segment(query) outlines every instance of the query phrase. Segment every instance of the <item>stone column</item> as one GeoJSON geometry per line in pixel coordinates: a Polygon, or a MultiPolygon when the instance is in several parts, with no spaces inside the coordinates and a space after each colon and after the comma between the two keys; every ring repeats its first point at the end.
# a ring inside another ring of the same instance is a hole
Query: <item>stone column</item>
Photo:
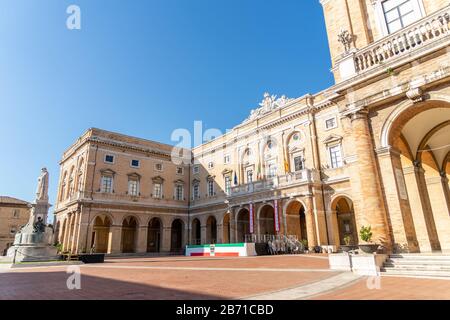
{"type": "Polygon", "coordinates": [[[161,251],[164,252],[170,252],[171,250],[171,238],[172,228],[170,227],[163,227],[163,231],[162,242],[161,251]]]}
{"type": "Polygon", "coordinates": [[[224,226],[223,222],[219,222],[217,225],[217,237],[216,242],[217,244],[221,244],[224,243],[224,226]]]}
{"type": "Polygon", "coordinates": [[[139,226],[137,229],[137,238],[136,253],[146,253],[147,251],[147,241],[148,229],[148,225],[144,225],[146,226],[139,226]]]}
{"type": "Polygon", "coordinates": [[[79,212],[75,212],[74,215],[73,220],[74,224],[72,234],[70,240],[70,245],[71,253],[75,254],[76,252],[77,241],[77,237],[79,229],[79,222],[80,216],[79,212]]]}
{"type": "Polygon", "coordinates": [[[207,225],[203,225],[202,223],[201,228],[201,244],[207,244],[208,239],[207,238],[207,225]]]}
{"type": "Polygon", "coordinates": [[[71,227],[73,215],[72,214],[68,214],[66,220],[67,218],[67,224],[64,237],[63,247],[63,251],[68,251],[70,248],[70,237],[71,231],[72,225],[71,227]]]}
{"type": "Polygon", "coordinates": [[[184,223],[184,228],[182,232],[182,248],[185,248],[188,243],[189,239],[190,228],[188,224],[186,223],[184,223]]]}
{"type": "Polygon", "coordinates": [[[427,187],[427,183],[424,170],[420,162],[414,162],[414,169],[415,179],[417,186],[418,195],[419,195],[424,217],[424,220],[428,236],[432,251],[437,251],[441,250],[441,245],[436,226],[435,219],[432,208],[429,191],[427,187]]]}
{"type": "Polygon", "coordinates": [[[441,174],[442,175],[430,176],[426,176],[426,182],[429,193],[431,206],[434,219],[439,222],[436,225],[438,239],[439,239],[441,250],[446,253],[450,253],[450,232],[449,234],[450,226],[450,207],[447,200],[446,193],[443,186],[448,185],[448,181],[445,175],[441,174]]]}
{"type": "Polygon", "coordinates": [[[341,244],[340,242],[339,227],[337,213],[336,211],[333,211],[330,213],[331,217],[331,224],[330,228],[331,232],[330,233],[330,240],[331,244],[335,245],[337,250],[339,248],[341,244]]]}
{"type": "Polygon", "coordinates": [[[387,203],[387,208],[389,212],[390,222],[392,229],[392,235],[394,243],[394,250],[401,252],[419,252],[419,248],[411,209],[407,191],[407,185],[405,181],[402,165],[399,152],[390,148],[384,148],[376,151],[380,167],[382,168],[381,173],[385,195],[387,203]]]}
{"type": "Polygon", "coordinates": [[[371,226],[373,234],[373,241],[384,245],[390,251],[392,248],[392,240],[389,230],[386,211],[381,189],[380,180],[372,143],[371,132],[369,127],[367,111],[362,110],[350,114],[351,124],[351,136],[350,138],[353,143],[354,154],[355,160],[348,169],[352,191],[355,213],[355,217],[358,234],[361,226],[371,226]]]}
{"type": "Polygon", "coordinates": [[[108,253],[113,254],[118,254],[122,253],[121,243],[122,231],[122,227],[120,226],[112,226],[111,225],[110,230],[108,245],[108,253]]]}
{"type": "Polygon", "coordinates": [[[237,214],[235,209],[231,209],[230,218],[230,243],[234,243],[238,242],[237,239],[237,214]]]}
{"type": "Polygon", "coordinates": [[[307,201],[307,208],[305,208],[305,214],[306,224],[307,234],[308,244],[309,248],[314,248],[312,247],[317,246],[317,241],[316,232],[315,219],[313,205],[313,200],[310,196],[307,201]]]}

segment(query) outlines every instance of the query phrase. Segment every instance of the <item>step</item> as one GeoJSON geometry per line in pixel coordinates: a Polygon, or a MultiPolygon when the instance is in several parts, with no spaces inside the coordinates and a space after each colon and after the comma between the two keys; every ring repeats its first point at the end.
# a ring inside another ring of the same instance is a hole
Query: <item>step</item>
{"type": "Polygon", "coordinates": [[[405,259],[407,260],[399,259],[389,259],[385,262],[387,263],[395,265],[435,265],[446,266],[450,266],[450,261],[444,260],[415,260],[405,259]]]}
{"type": "Polygon", "coordinates": [[[450,255],[434,254],[394,254],[389,256],[390,259],[409,260],[424,261],[436,261],[434,260],[443,261],[450,261],[450,255]]]}
{"type": "Polygon", "coordinates": [[[383,272],[383,274],[390,275],[407,276],[428,277],[439,277],[450,278],[450,271],[420,271],[416,270],[412,271],[400,270],[389,268],[381,268],[381,272],[383,272]]]}
{"type": "Polygon", "coordinates": [[[389,269],[402,270],[412,271],[416,270],[423,271],[445,271],[450,272],[450,266],[444,266],[424,265],[403,265],[401,266],[397,265],[393,265],[386,263],[384,266],[385,269],[389,269]]]}

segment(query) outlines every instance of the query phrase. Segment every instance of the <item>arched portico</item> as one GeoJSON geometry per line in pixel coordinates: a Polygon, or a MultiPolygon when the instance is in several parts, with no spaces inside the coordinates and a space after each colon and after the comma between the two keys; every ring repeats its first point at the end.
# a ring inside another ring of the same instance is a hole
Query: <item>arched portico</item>
{"type": "Polygon", "coordinates": [[[209,244],[213,244],[217,242],[217,222],[215,217],[214,216],[210,216],[209,218],[208,216],[206,227],[206,243],[209,244]]]}
{"type": "Polygon", "coordinates": [[[275,215],[274,208],[272,205],[266,204],[259,209],[258,215],[259,233],[261,235],[275,235],[278,233],[275,229],[275,215]]]}
{"type": "Polygon", "coordinates": [[[191,235],[191,244],[197,245],[201,244],[201,223],[199,219],[195,218],[192,222],[191,235]]]}
{"type": "Polygon", "coordinates": [[[98,215],[94,220],[92,236],[92,241],[91,239],[92,247],[93,251],[99,253],[108,253],[109,244],[110,238],[110,228],[112,223],[109,217],[105,215],[98,215]]]}
{"type": "Polygon", "coordinates": [[[450,150],[450,102],[435,99],[437,95],[431,94],[429,100],[417,103],[409,101],[399,105],[388,117],[383,127],[380,142],[387,152],[379,152],[379,159],[382,170],[383,183],[386,195],[395,247],[398,251],[422,252],[441,251],[450,251],[450,238],[449,233],[450,227],[448,185],[447,174],[443,168],[450,150]]]}
{"type": "Polygon", "coordinates": [[[182,220],[180,219],[176,219],[172,222],[171,235],[171,252],[177,252],[177,253],[181,251],[183,246],[183,240],[184,224],[182,220]]]}

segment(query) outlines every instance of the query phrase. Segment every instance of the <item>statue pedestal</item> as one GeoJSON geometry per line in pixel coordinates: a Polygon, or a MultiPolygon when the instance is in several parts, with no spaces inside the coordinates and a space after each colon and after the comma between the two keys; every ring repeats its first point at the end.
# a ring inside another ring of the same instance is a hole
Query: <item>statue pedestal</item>
{"type": "Polygon", "coordinates": [[[42,231],[36,231],[34,227],[30,224],[27,224],[24,228],[16,234],[14,244],[8,249],[7,254],[14,262],[30,262],[49,261],[60,260],[60,256],[57,253],[57,248],[51,245],[51,241],[53,233],[51,228],[47,227],[42,231]]]}

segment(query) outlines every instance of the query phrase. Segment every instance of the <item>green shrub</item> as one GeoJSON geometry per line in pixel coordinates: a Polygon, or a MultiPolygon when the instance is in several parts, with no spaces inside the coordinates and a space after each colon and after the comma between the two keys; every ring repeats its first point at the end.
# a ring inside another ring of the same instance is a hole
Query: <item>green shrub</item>
{"type": "Polygon", "coordinates": [[[373,234],[371,230],[371,226],[365,227],[366,226],[362,226],[360,232],[360,236],[361,240],[362,240],[369,243],[370,242],[371,242],[373,234]]]}

